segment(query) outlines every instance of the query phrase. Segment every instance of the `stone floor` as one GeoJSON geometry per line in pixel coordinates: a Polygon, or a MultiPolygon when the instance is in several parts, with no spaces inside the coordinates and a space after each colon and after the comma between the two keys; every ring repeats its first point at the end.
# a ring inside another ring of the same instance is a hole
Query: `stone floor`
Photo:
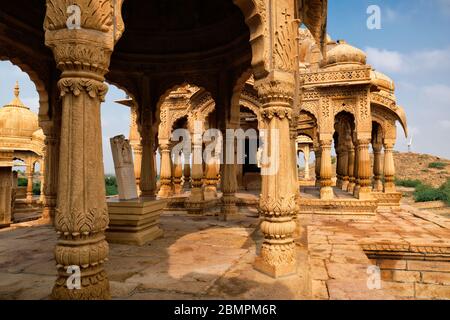
{"type": "MultiPolygon", "coordinates": [[[[252,265],[262,240],[258,227],[259,221],[256,217],[256,209],[249,207],[240,207],[240,214],[226,222],[219,221],[212,211],[208,217],[189,216],[179,211],[165,213],[161,218],[161,226],[165,233],[164,237],[142,247],[111,244],[109,260],[106,266],[111,285],[112,296],[116,299],[400,299],[423,298],[417,289],[437,290],[432,282],[418,285],[407,280],[399,286],[383,280],[381,289],[372,290],[367,287],[368,267],[375,263],[366,255],[365,248],[378,248],[424,252],[436,250],[445,255],[450,255],[450,219],[403,204],[400,208],[379,210],[374,218],[366,219],[341,219],[311,215],[301,215],[298,219],[299,227],[296,233],[296,246],[298,261],[298,271],[295,276],[274,280],[254,270],[252,265]]],[[[53,255],[57,235],[51,226],[28,222],[0,231],[0,299],[47,299],[56,276],[53,255]]],[[[438,284],[449,286],[440,288],[437,297],[450,299],[450,277],[443,272],[438,284]]],[[[441,271],[450,272],[446,264],[441,271]]]]}

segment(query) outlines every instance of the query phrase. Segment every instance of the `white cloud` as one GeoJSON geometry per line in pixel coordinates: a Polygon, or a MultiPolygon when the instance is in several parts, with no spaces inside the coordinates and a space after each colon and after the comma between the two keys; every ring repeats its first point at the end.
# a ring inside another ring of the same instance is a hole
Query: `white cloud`
{"type": "Polygon", "coordinates": [[[431,103],[448,107],[450,108],[450,86],[441,84],[434,84],[436,85],[431,85],[423,87],[422,94],[424,95],[425,101],[429,101],[431,103]]]}
{"type": "Polygon", "coordinates": [[[441,72],[450,71],[450,47],[443,49],[432,49],[412,52],[407,54],[397,51],[393,51],[371,47],[367,47],[366,50],[368,61],[374,68],[387,73],[418,73],[433,72],[437,71],[441,72]]]}
{"type": "Polygon", "coordinates": [[[441,120],[440,122],[439,120],[439,125],[445,129],[450,129],[450,120],[441,120]]]}

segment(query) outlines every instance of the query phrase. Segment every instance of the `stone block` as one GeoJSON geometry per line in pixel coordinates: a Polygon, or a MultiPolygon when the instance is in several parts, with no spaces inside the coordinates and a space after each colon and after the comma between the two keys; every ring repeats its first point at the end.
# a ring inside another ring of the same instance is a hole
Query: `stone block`
{"type": "Polygon", "coordinates": [[[423,283],[434,284],[449,285],[450,287],[450,273],[444,272],[422,272],[422,281],[423,283]]]}
{"type": "Polygon", "coordinates": [[[160,215],[167,204],[167,200],[157,200],[141,198],[134,200],[119,200],[115,198],[107,200],[110,222],[106,234],[107,240],[112,243],[116,243],[136,245],[142,245],[163,235],[163,231],[159,228],[159,221],[160,215]]]}
{"type": "Polygon", "coordinates": [[[408,270],[421,271],[433,271],[450,272],[450,262],[438,261],[429,261],[409,260],[407,264],[407,268],[408,270]]]}
{"type": "Polygon", "coordinates": [[[416,296],[417,298],[438,299],[450,299],[450,286],[439,285],[431,284],[423,284],[420,283],[416,284],[416,296]]]}
{"type": "Polygon", "coordinates": [[[416,282],[420,282],[421,277],[420,272],[416,271],[408,271],[400,270],[396,270],[394,271],[393,272],[393,280],[397,282],[412,282],[412,283],[416,282]]]}

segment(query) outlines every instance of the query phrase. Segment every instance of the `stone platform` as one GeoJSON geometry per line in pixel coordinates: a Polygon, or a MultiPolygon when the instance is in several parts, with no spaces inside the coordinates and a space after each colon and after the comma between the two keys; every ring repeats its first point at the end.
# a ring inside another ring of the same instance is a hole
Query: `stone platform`
{"type": "Polygon", "coordinates": [[[136,245],[142,245],[161,236],[163,232],[159,226],[159,219],[163,210],[167,205],[168,200],[158,200],[141,198],[134,200],[120,200],[117,198],[110,198],[107,202],[110,222],[106,234],[106,238],[109,242],[136,245]]]}

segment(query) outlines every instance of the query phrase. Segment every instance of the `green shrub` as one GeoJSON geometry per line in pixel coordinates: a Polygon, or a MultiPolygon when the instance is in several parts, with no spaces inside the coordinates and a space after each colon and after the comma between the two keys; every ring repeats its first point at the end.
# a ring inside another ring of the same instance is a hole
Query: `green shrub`
{"type": "Polygon", "coordinates": [[[106,177],[105,175],[105,183],[106,195],[109,196],[116,195],[118,194],[118,190],[116,177],[111,175],[107,175],[106,177]]]}
{"type": "Polygon", "coordinates": [[[35,182],[37,183],[33,183],[33,190],[32,188],[33,195],[40,195],[41,187],[41,183],[39,182],[35,182]]]}
{"type": "Polygon", "coordinates": [[[28,182],[27,178],[19,177],[18,180],[18,186],[21,187],[26,187],[28,183],[28,182]]]}
{"type": "Polygon", "coordinates": [[[439,189],[443,195],[444,197],[443,201],[450,205],[450,179],[448,179],[439,189]]]}
{"type": "Polygon", "coordinates": [[[440,162],[431,162],[433,163],[429,163],[428,167],[434,169],[444,169],[447,165],[446,163],[440,162]]]}
{"type": "Polygon", "coordinates": [[[422,184],[423,183],[419,180],[415,180],[407,179],[403,180],[399,179],[396,179],[395,182],[396,185],[399,186],[413,188],[415,188],[422,184]]]}
{"type": "Polygon", "coordinates": [[[439,188],[433,188],[432,186],[426,185],[419,185],[414,193],[414,198],[416,202],[420,202],[441,201],[447,201],[447,196],[444,191],[439,188]]]}

